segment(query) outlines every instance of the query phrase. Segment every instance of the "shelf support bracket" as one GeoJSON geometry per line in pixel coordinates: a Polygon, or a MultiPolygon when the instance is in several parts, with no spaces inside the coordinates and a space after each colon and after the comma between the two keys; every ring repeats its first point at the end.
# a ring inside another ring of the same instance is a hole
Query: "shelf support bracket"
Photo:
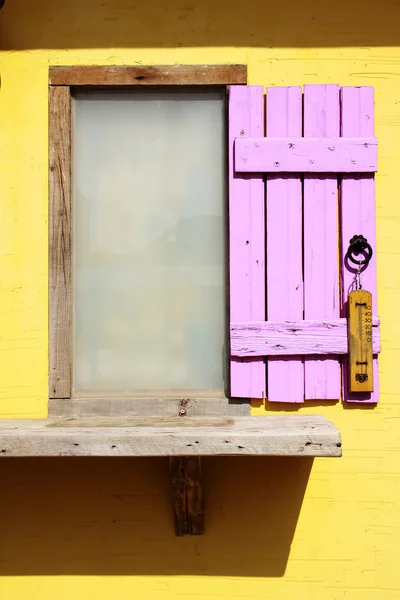
{"type": "Polygon", "coordinates": [[[170,471],[172,486],[172,495],[175,525],[175,532],[177,536],[190,535],[202,535],[204,532],[204,518],[203,493],[201,479],[201,460],[199,456],[179,456],[175,457],[170,457],[170,471]]]}

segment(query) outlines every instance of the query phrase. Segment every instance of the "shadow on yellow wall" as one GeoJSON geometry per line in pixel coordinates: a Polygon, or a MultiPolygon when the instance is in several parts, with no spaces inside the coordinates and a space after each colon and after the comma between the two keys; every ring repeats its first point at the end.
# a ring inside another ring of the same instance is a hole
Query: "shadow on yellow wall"
{"type": "Polygon", "coordinates": [[[60,574],[95,575],[175,575],[280,576],[284,574],[313,459],[251,458],[234,459],[208,458],[203,461],[204,488],[206,500],[206,536],[178,538],[174,537],[168,462],[164,459],[86,459],[63,458],[59,459],[10,459],[1,461],[0,468],[1,493],[0,498],[0,575],[56,575],[60,574]]]}
{"type": "Polygon", "coordinates": [[[237,0],[145,0],[126,0],[121,3],[94,0],[59,2],[52,0],[6,0],[1,12],[0,47],[4,49],[42,48],[167,47],[217,46],[288,47],[387,46],[399,44],[400,32],[395,14],[398,10],[397,0],[381,0],[377,11],[374,4],[366,4],[364,0],[349,0],[345,2],[317,2],[313,0],[279,2],[270,0],[265,2],[255,1],[244,3],[237,0]]]}

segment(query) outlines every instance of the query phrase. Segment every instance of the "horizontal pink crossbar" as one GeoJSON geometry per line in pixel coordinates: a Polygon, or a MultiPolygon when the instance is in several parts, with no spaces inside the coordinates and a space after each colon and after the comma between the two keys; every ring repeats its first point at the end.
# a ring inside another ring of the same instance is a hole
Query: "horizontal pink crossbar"
{"type": "MultiPolygon", "coordinates": [[[[347,354],[348,350],[347,327],[347,321],[344,317],[343,319],[296,321],[232,323],[230,328],[231,340],[231,355],[239,357],[280,356],[311,355],[324,355],[347,354]]],[[[373,329],[373,351],[375,355],[380,352],[380,317],[373,317],[372,321],[373,329]]]]}
{"type": "Polygon", "coordinates": [[[363,138],[345,138],[236,138],[235,143],[235,172],[266,172],[270,173],[291,172],[299,173],[310,172],[335,173],[371,173],[377,171],[377,139],[373,137],[363,138]]]}

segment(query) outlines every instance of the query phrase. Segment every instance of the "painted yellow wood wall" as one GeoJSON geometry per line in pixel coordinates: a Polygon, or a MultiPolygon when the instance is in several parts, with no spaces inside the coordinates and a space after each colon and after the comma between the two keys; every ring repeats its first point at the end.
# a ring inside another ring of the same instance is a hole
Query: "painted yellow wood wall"
{"type": "MultiPolygon", "coordinates": [[[[94,459],[3,460],[0,465],[0,591],[1,600],[175,600],[211,598],[217,600],[398,600],[400,596],[400,316],[400,34],[399,30],[400,6],[397,0],[328,2],[209,0],[7,0],[0,14],[0,157],[0,417],[45,417],[47,404],[47,80],[48,65],[101,64],[248,63],[250,84],[281,85],[324,83],[375,86],[380,159],[377,181],[379,304],[382,319],[381,402],[377,408],[332,405],[301,407],[300,413],[320,411],[336,423],[343,435],[344,457],[340,460],[244,459],[208,459],[204,461],[207,533],[204,537],[176,539],[173,535],[166,460],[94,459]]],[[[255,406],[253,412],[262,414],[279,408],[255,406]]]]}

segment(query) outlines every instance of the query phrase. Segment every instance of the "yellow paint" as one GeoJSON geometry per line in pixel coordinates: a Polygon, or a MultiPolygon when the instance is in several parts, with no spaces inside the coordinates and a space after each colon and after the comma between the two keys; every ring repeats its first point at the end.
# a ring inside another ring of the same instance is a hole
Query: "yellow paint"
{"type": "MultiPolygon", "coordinates": [[[[381,404],[375,409],[318,403],[298,409],[300,413],[324,413],[337,424],[343,435],[344,459],[317,459],[312,467],[307,461],[286,459],[208,459],[204,461],[207,531],[204,537],[176,539],[172,533],[166,460],[22,460],[1,462],[0,527],[0,597],[5,600],[132,600],[197,599],[328,600],[398,600],[400,594],[399,548],[400,544],[400,318],[400,208],[398,179],[400,150],[400,54],[398,28],[400,9],[397,0],[381,0],[377,5],[360,0],[341,2],[239,2],[235,0],[39,0],[7,0],[0,14],[1,37],[0,146],[0,415],[8,417],[46,416],[47,362],[47,67],[58,64],[151,64],[247,62],[251,82],[272,85],[335,82],[345,85],[375,85],[376,94],[376,131],[380,141],[377,212],[378,225],[379,311],[382,319],[381,404]]],[[[254,414],[298,410],[289,406],[270,406],[254,405],[254,414]]]]}

